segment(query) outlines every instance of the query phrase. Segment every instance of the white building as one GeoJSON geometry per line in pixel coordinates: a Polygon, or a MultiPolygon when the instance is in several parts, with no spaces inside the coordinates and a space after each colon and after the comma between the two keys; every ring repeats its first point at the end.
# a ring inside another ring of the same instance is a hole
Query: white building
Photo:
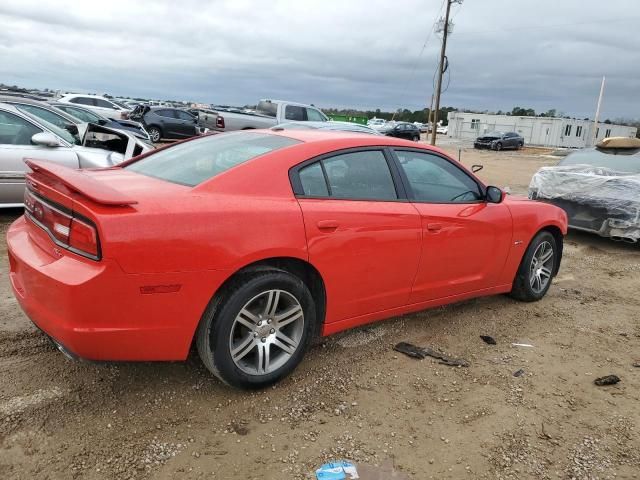
{"type": "MultiPolygon", "coordinates": [[[[524,138],[525,144],[554,147],[568,147],[579,148],[587,146],[591,139],[591,131],[594,125],[592,121],[549,117],[536,117],[501,115],[482,114],[458,112],[448,112],[448,136],[455,138],[472,140],[481,135],[492,131],[517,132],[524,138]]],[[[607,137],[617,136],[622,137],[636,137],[637,127],[599,123],[597,131],[597,141],[607,137]]]]}

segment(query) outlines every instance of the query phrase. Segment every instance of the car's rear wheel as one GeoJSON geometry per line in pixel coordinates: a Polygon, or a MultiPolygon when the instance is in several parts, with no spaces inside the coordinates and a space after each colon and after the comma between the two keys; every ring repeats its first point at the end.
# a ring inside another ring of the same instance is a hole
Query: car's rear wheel
{"type": "Polygon", "coordinates": [[[516,147],[517,150],[521,149],[523,147],[523,143],[521,142],[519,142],[516,147]]]}
{"type": "Polygon", "coordinates": [[[556,269],[556,265],[559,260],[558,255],[558,246],[555,238],[549,231],[541,231],[533,239],[524,255],[512,286],[511,296],[519,300],[530,302],[540,300],[547,292],[551,285],[553,276],[556,269]]]}
{"type": "Polygon", "coordinates": [[[306,285],[296,276],[284,271],[273,270],[240,277],[229,286],[223,294],[213,299],[202,318],[197,334],[197,346],[200,357],[207,368],[227,384],[242,388],[261,388],[275,383],[293,371],[303,357],[315,328],[315,307],[313,299],[306,285]]]}
{"type": "Polygon", "coordinates": [[[158,127],[153,126],[147,129],[149,134],[150,138],[153,142],[157,142],[161,140],[162,136],[162,132],[161,131],[158,127]]]}
{"type": "Polygon", "coordinates": [[[498,151],[502,150],[503,146],[501,142],[497,142],[494,146],[494,148],[497,152],[498,151]]]}
{"type": "Polygon", "coordinates": [[[414,137],[413,135],[413,140],[414,142],[418,142],[420,140],[420,136],[419,135],[415,135],[414,137]]]}

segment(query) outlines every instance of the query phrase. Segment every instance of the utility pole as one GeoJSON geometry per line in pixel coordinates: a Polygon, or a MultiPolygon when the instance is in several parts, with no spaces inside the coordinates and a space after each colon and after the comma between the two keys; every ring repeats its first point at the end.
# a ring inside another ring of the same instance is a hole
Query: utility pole
{"type": "Polygon", "coordinates": [[[599,95],[597,105],[594,121],[593,129],[591,133],[591,138],[590,145],[595,145],[597,142],[597,134],[599,117],[602,99],[603,97],[605,82],[605,76],[603,76],[599,95]]]}
{"type": "Polygon", "coordinates": [[[443,37],[437,75],[437,83],[435,93],[435,105],[434,109],[431,113],[432,117],[432,128],[431,145],[435,145],[436,141],[436,127],[438,119],[438,113],[440,105],[440,101],[442,84],[442,80],[445,69],[446,50],[447,40],[451,26],[449,19],[451,7],[452,3],[462,3],[462,0],[446,0],[447,3],[445,17],[443,23],[443,37]]]}

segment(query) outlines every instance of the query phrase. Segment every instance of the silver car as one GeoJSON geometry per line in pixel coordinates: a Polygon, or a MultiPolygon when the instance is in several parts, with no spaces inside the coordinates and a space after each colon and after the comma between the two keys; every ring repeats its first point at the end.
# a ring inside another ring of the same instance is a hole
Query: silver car
{"type": "Polygon", "coordinates": [[[129,133],[94,124],[88,124],[81,139],[77,135],[24,111],[20,110],[13,105],[0,103],[0,207],[19,207],[23,205],[25,174],[28,168],[24,162],[24,158],[30,158],[49,161],[75,168],[109,167],[154,148],[129,133]]]}

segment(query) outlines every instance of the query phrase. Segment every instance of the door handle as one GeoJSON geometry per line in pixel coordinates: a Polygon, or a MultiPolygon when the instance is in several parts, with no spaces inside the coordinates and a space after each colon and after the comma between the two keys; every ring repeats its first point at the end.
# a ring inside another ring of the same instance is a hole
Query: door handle
{"type": "Polygon", "coordinates": [[[427,230],[431,232],[437,232],[441,230],[442,228],[442,224],[436,223],[428,223],[427,226],[427,230]]]}
{"type": "Polygon", "coordinates": [[[323,220],[317,222],[317,226],[319,230],[329,231],[333,231],[337,229],[339,225],[337,221],[333,220],[323,220]]]}

